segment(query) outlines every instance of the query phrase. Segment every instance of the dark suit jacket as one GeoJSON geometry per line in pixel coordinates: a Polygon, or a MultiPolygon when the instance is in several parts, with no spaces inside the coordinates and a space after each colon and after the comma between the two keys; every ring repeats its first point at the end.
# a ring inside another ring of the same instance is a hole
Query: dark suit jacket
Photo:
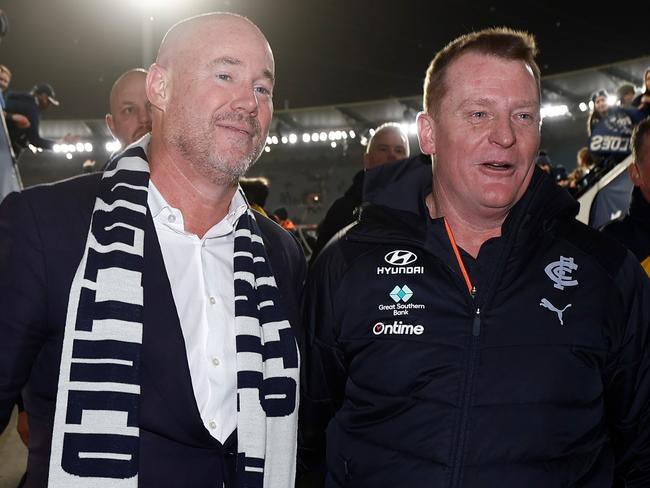
{"type": "MultiPolygon", "coordinates": [[[[27,488],[46,486],[60,360],[69,290],[84,248],[100,174],[90,174],[55,184],[37,187],[9,195],[0,207],[0,432],[6,426],[13,406],[21,390],[30,421],[30,437],[27,488]]],[[[223,446],[211,436],[203,426],[193,392],[183,338],[153,221],[149,215],[145,230],[144,311],[143,345],[141,350],[140,451],[139,486],[144,487],[220,487],[234,465],[235,435],[223,446]]],[[[304,258],[297,244],[291,236],[270,220],[258,215],[258,221],[289,320],[294,328],[299,324],[299,295],[305,272],[304,258]]]]}

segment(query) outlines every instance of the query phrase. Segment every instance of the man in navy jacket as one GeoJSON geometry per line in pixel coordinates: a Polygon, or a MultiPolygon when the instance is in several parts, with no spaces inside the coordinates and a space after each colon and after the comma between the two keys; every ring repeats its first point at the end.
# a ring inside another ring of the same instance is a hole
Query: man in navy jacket
{"type": "Polygon", "coordinates": [[[304,460],[307,466],[326,458],[326,487],[385,488],[393,487],[472,488],[650,487],[650,282],[634,257],[617,243],[574,220],[578,204],[533,164],[540,140],[540,79],[533,37],[503,28],[470,33],[453,41],[434,58],[425,77],[424,112],[418,116],[419,143],[424,156],[367,172],[364,188],[364,208],[359,222],[318,257],[310,273],[306,293],[306,338],[303,357],[304,460]]]}

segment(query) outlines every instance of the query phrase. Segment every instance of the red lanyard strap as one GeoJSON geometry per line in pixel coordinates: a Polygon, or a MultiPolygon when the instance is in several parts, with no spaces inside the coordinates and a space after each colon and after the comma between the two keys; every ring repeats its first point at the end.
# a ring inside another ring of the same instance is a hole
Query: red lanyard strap
{"type": "Polygon", "coordinates": [[[447,218],[443,218],[448,236],[459,266],[467,286],[469,292],[471,296],[473,292],[473,286],[470,279],[469,275],[463,262],[457,245],[452,231],[446,219],[447,218]]]}

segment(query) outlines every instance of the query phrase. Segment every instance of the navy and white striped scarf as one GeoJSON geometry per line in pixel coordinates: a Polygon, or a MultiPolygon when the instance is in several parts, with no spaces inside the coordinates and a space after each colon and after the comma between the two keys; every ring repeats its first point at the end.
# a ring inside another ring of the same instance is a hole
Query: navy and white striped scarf
{"type": "MultiPolygon", "coordinates": [[[[145,152],[150,138],[146,137],[124,152],[103,176],[95,203],[85,249],[70,290],[60,370],[50,460],[49,487],[135,488],[138,484],[140,347],[142,343],[143,313],[144,231],[147,215],[149,168],[145,152]]],[[[285,488],[294,486],[297,431],[299,356],[295,338],[281,306],[279,294],[255,218],[250,209],[238,221],[235,232],[234,253],[235,329],[236,333],[238,406],[237,435],[237,486],[244,488],[285,488]]]]}

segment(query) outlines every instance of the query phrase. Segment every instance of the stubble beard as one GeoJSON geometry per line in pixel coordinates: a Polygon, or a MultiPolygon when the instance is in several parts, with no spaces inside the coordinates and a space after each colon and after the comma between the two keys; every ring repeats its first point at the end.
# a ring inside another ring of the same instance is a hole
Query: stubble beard
{"type": "Polygon", "coordinates": [[[257,160],[263,149],[265,141],[261,134],[260,124],[256,119],[248,118],[236,113],[214,114],[208,126],[201,127],[199,121],[190,117],[176,119],[186,125],[170,127],[170,134],[169,139],[176,146],[187,162],[193,166],[198,173],[202,175],[212,183],[222,186],[236,186],[239,180],[257,160]],[[253,136],[253,146],[246,153],[242,154],[248,144],[246,140],[234,136],[221,139],[220,144],[214,143],[214,132],[217,128],[218,123],[224,121],[245,122],[253,136]]]}

